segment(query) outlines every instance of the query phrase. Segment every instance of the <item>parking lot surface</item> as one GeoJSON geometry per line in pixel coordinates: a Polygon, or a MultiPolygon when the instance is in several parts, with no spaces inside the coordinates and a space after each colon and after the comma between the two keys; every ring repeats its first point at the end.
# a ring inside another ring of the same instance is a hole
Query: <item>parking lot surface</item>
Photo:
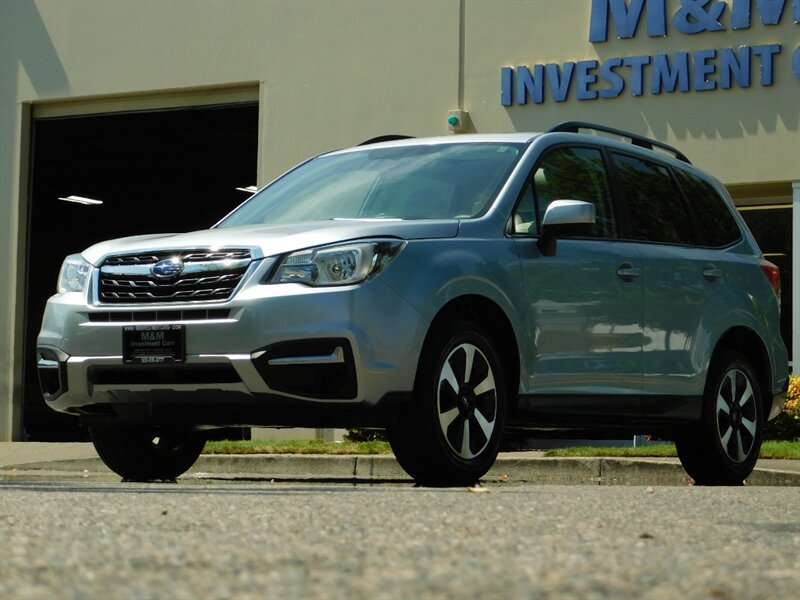
{"type": "Polygon", "coordinates": [[[13,481],[0,482],[0,596],[4,598],[251,598],[452,598],[796,598],[800,583],[800,531],[796,487],[701,488],[697,487],[514,486],[487,485],[488,492],[391,486],[208,482],[145,484],[70,481],[58,483],[13,481]]]}

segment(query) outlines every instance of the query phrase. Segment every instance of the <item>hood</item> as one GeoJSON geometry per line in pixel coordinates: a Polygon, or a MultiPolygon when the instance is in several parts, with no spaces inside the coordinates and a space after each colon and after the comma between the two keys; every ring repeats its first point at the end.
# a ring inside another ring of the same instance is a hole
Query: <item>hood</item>
{"type": "Polygon", "coordinates": [[[459,220],[422,221],[354,220],[341,220],[310,222],[288,225],[256,225],[204,230],[186,233],[146,235],[122,238],[98,243],[85,250],[81,255],[90,263],[98,266],[107,255],[177,249],[219,248],[253,248],[253,259],[292,252],[306,248],[365,238],[392,237],[406,240],[448,238],[457,236],[459,226],[459,220]]]}

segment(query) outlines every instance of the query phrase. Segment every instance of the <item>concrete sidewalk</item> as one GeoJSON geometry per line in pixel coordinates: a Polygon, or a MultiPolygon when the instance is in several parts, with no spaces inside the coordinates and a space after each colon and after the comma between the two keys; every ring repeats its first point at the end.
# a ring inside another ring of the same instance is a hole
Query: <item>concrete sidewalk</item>
{"type": "MultiPolygon", "coordinates": [[[[243,479],[289,481],[320,481],[366,483],[411,483],[410,479],[391,455],[202,455],[193,467],[182,479],[232,480],[243,479]]],[[[486,483],[521,484],[658,485],[688,485],[688,478],[676,458],[546,458],[543,452],[528,451],[501,453],[493,467],[482,480],[486,483]]],[[[116,476],[105,467],[90,443],[59,443],[1,442],[0,447],[0,479],[71,477],[108,476],[113,480],[116,476]]],[[[749,485],[800,486],[800,461],[762,459],[748,481],[749,485]]]]}

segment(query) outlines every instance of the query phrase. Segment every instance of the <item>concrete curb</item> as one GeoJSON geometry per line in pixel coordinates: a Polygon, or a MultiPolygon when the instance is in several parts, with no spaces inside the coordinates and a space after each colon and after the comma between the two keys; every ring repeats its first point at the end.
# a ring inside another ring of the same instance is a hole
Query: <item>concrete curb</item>
{"type": "MultiPolygon", "coordinates": [[[[362,483],[409,483],[413,482],[392,455],[203,455],[183,478],[206,479],[240,479],[294,481],[320,481],[362,483]]],[[[689,479],[677,461],[666,459],[579,458],[525,458],[500,456],[482,481],[486,483],[558,485],[688,485],[689,479]]],[[[51,473],[72,474],[84,477],[88,474],[112,474],[99,458],[41,462],[7,466],[0,471],[3,479],[18,478],[44,471],[51,473]]],[[[757,468],[747,481],[747,485],[764,486],[800,486],[800,472],[757,468]]]]}

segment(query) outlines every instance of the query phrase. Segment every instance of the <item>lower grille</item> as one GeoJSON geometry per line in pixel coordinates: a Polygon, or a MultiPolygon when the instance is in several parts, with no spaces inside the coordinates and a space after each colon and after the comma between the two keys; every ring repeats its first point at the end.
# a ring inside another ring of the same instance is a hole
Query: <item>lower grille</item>
{"type": "Polygon", "coordinates": [[[177,310],[141,311],[89,312],[88,317],[89,321],[94,323],[117,322],[161,322],[184,321],[196,321],[222,319],[227,319],[230,315],[230,309],[212,309],[210,310],[177,310]]]}
{"type": "Polygon", "coordinates": [[[229,299],[242,280],[251,260],[250,251],[241,249],[217,250],[188,249],[148,253],[112,256],[106,259],[101,266],[99,284],[99,301],[105,304],[133,304],[204,301],[217,301],[229,299]],[[159,266],[168,262],[168,274],[159,271],[159,266]]]}
{"type": "Polygon", "coordinates": [[[233,367],[229,365],[183,365],[179,366],[139,366],[117,367],[90,367],[88,371],[88,380],[94,385],[168,385],[191,384],[223,384],[240,383],[241,379],[233,367]]]}

